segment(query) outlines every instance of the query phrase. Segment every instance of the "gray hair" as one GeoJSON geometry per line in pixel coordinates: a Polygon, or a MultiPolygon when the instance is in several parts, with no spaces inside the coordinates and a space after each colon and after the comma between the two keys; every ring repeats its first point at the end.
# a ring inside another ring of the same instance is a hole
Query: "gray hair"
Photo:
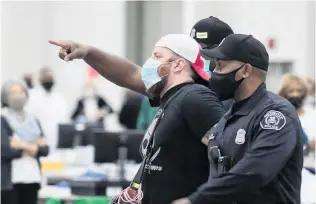
{"type": "Polygon", "coordinates": [[[43,66],[40,70],[39,72],[41,76],[42,75],[46,73],[53,73],[53,71],[51,67],[47,66],[43,66]]]}
{"type": "Polygon", "coordinates": [[[10,80],[8,81],[7,81],[2,85],[1,90],[1,101],[2,107],[7,106],[8,104],[8,98],[9,90],[13,84],[17,84],[21,85],[21,86],[24,90],[27,96],[28,96],[28,91],[27,86],[23,81],[19,80],[10,80]]]}

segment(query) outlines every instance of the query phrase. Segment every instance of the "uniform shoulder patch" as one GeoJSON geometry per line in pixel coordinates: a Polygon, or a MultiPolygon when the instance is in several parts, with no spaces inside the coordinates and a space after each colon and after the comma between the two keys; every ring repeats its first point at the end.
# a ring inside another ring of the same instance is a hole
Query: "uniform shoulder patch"
{"type": "Polygon", "coordinates": [[[286,119],[284,115],[279,111],[274,110],[270,110],[265,114],[263,118],[260,122],[260,125],[262,129],[277,130],[281,130],[286,124],[286,119]]]}

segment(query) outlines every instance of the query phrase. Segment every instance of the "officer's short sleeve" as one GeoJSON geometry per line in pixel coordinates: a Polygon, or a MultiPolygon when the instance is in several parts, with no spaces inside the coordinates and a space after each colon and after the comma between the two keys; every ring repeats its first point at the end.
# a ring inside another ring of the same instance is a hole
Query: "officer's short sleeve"
{"type": "Polygon", "coordinates": [[[215,93],[203,87],[203,88],[191,91],[184,97],[182,105],[182,111],[184,115],[185,119],[188,123],[189,126],[196,136],[201,139],[204,137],[208,130],[210,130],[214,125],[218,123],[218,122],[224,114],[225,112],[222,104],[219,100],[215,93]]]}
{"type": "Polygon", "coordinates": [[[253,130],[253,141],[251,146],[242,159],[236,163],[234,167],[226,174],[219,178],[210,179],[209,181],[201,186],[198,191],[191,195],[189,198],[193,204],[214,203],[223,203],[221,202],[247,197],[247,194],[251,193],[253,189],[258,189],[263,187],[275,179],[292,155],[299,142],[298,138],[300,138],[301,128],[295,117],[288,117],[285,113],[279,110],[268,110],[256,120],[256,126],[253,130]]]}

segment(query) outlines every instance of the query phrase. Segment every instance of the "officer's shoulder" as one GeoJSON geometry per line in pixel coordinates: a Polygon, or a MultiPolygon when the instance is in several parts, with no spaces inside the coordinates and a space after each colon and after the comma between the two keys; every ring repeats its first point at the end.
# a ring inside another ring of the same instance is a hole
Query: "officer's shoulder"
{"type": "Polygon", "coordinates": [[[295,121],[299,121],[295,108],[288,101],[282,97],[274,93],[270,92],[268,92],[263,102],[267,105],[266,106],[258,118],[260,122],[259,123],[261,128],[263,129],[278,130],[276,131],[283,129],[285,126],[290,124],[293,120],[295,121]]]}
{"type": "Polygon", "coordinates": [[[267,96],[266,102],[271,106],[278,109],[278,110],[282,111],[288,115],[291,116],[297,116],[296,111],[294,107],[289,101],[282,97],[270,91],[268,91],[267,96]]]}

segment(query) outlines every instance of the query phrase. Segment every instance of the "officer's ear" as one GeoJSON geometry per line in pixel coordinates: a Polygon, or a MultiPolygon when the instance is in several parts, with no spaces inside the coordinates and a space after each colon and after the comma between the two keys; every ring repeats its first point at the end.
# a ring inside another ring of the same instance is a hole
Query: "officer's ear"
{"type": "Polygon", "coordinates": [[[245,78],[249,77],[253,71],[253,66],[247,63],[248,64],[245,64],[242,70],[242,77],[245,78]]]}

